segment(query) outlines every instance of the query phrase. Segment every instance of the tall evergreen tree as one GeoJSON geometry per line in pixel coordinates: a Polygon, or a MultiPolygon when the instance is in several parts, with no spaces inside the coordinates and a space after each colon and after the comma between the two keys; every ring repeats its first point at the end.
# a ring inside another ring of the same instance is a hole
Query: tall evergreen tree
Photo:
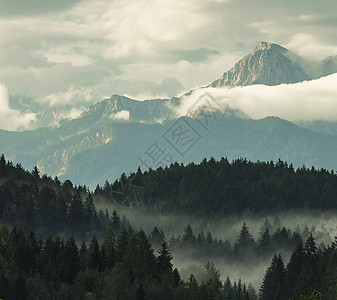
{"type": "Polygon", "coordinates": [[[271,265],[267,270],[265,275],[261,289],[260,300],[280,300],[284,299],[284,287],[285,273],[284,264],[281,255],[277,255],[275,254],[272,259],[271,265]]]}
{"type": "Polygon", "coordinates": [[[73,237],[71,237],[65,242],[64,249],[62,257],[63,257],[63,265],[62,272],[64,280],[67,283],[72,283],[80,269],[80,259],[79,252],[77,246],[73,237]]]}
{"type": "Polygon", "coordinates": [[[89,247],[89,260],[88,264],[90,269],[98,269],[100,265],[101,261],[100,249],[99,246],[97,238],[94,236],[91,240],[89,247]]]}
{"type": "Polygon", "coordinates": [[[81,234],[82,234],[83,224],[83,207],[82,198],[78,190],[76,190],[73,196],[69,209],[69,227],[72,233],[73,232],[77,232],[81,234]]]}
{"type": "Polygon", "coordinates": [[[244,222],[235,245],[234,254],[241,257],[242,258],[250,256],[255,250],[256,249],[255,242],[252,236],[249,231],[249,229],[245,222],[244,222]]]}
{"type": "Polygon", "coordinates": [[[285,296],[290,299],[297,299],[301,292],[301,287],[299,284],[299,278],[304,262],[304,250],[303,245],[301,240],[293,252],[291,256],[286,269],[285,290],[285,296]]]}
{"type": "Polygon", "coordinates": [[[158,254],[159,254],[157,258],[158,267],[160,274],[168,273],[172,272],[172,261],[171,263],[172,258],[173,258],[168,249],[168,246],[166,241],[164,240],[162,244],[162,247],[158,250],[158,254]]]}
{"type": "Polygon", "coordinates": [[[106,257],[106,261],[105,264],[107,268],[112,268],[115,262],[115,236],[113,231],[111,227],[107,227],[106,230],[103,241],[102,245],[102,249],[104,249],[106,257]]]}
{"type": "Polygon", "coordinates": [[[116,262],[121,262],[126,255],[126,253],[129,243],[129,239],[128,234],[125,228],[124,228],[121,233],[116,242],[115,254],[116,262]]]}

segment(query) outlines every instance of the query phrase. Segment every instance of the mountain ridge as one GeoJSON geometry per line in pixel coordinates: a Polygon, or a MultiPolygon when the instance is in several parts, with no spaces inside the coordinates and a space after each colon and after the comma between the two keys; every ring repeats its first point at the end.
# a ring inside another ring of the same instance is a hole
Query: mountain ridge
{"type": "MultiPolygon", "coordinates": [[[[30,131],[16,132],[0,131],[0,153],[4,153],[8,159],[22,163],[27,168],[33,168],[36,164],[42,172],[55,176],[60,176],[64,179],[69,178],[76,183],[84,183],[92,186],[107,179],[113,182],[123,171],[128,172],[134,171],[141,163],[139,159],[147,150],[157,143],[160,150],[172,153],[172,160],[184,162],[197,161],[204,157],[217,156],[226,156],[232,160],[242,156],[252,160],[285,160],[297,166],[307,165],[337,170],[336,157],[337,142],[334,135],[324,134],[322,129],[316,130],[312,127],[306,129],[287,121],[273,117],[257,120],[253,120],[246,115],[226,110],[217,112],[200,109],[194,114],[183,117],[176,112],[185,95],[168,99],[156,99],[140,101],[116,94],[91,106],[79,118],[62,122],[59,127],[48,127],[30,131]],[[183,132],[195,132],[196,141],[187,152],[183,151],[177,152],[176,140],[171,140],[179,130],[183,132]]],[[[241,67],[247,62],[257,70],[261,57],[262,72],[266,62],[276,55],[278,62],[283,61],[287,62],[286,67],[298,67],[298,74],[307,77],[291,59],[297,62],[298,58],[280,45],[262,42],[253,51],[251,55],[242,59],[241,67]]],[[[248,72],[248,66],[246,71],[238,75],[237,80],[249,80],[241,76],[248,72]]],[[[211,95],[208,100],[215,101],[214,105],[218,105],[211,95]]],[[[269,64],[270,69],[278,64],[269,64]]],[[[254,77],[254,83],[261,79],[254,77]]],[[[330,129],[337,131],[331,124],[330,129]]],[[[250,76],[251,84],[254,76],[250,76]]]]}

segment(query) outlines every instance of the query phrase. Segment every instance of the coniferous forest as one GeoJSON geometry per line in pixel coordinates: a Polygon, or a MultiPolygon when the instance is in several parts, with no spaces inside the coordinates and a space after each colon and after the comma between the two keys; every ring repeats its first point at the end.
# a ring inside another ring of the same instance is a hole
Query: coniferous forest
{"type": "Polygon", "coordinates": [[[0,159],[0,237],[0,299],[234,299],[335,299],[337,295],[337,241],[322,243],[322,238],[314,228],[292,229],[285,226],[272,226],[266,218],[262,224],[259,233],[254,237],[247,223],[243,222],[234,242],[225,236],[219,237],[210,231],[199,230],[188,224],[183,231],[169,234],[158,223],[148,232],[134,226],[132,220],[112,209],[96,209],[107,203],[119,203],[137,209],[147,207],[152,212],[181,212],[201,218],[205,216],[218,217],[236,214],[242,216],[271,211],[276,213],[301,208],[333,211],[336,207],[337,183],[336,176],[332,171],[301,168],[296,170],[285,162],[261,162],[255,163],[242,159],[234,161],[206,159],[199,164],[180,165],[175,163],[164,169],[141,171],[128,175],[122,174],[121,179],[112,184],[106,182],[103,187],[97,186],[93,193],[85,186],[75,186],[69,181],[61,182],[56,178],[40,174],[37,168],[27,172],[20,164],[15,165],[2,155],[0,159]],[[263,284],[255,287],[239,278],[223,277],[217,265],[222,262],[253,267],[267,259],[267,266],[260,276],[263,284]],[[184,270],[178,264],[181,257],[202,262],[203,267],[198,273],[183,276],[184,270]],[[136,194],[135,188],[142,193],[136,194]]]}

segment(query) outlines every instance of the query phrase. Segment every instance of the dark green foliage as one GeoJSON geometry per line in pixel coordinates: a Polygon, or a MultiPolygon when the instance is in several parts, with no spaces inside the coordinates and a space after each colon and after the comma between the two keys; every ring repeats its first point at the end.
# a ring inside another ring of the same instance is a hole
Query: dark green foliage
{"type": "Polygon", "coordinates": [[[94,236],[91,241],[89,247],[89,254],[88,267],[91,269],[99,269],[99,268],[101,264],[101,255],[100,251],[99,244],[96,237],[94,236]]]}
{"type": "Polygon", "coordinates": [[[249,229],[246,224],[245,222],[244,222],[236,243],[234,249],[234,253],[236,256],[245,257],[254,253],[256,246],[253,238],[249,231],[249,229]]]}
{"type": "MultiPolygon", "coordinates": [[[[19,226],[24,229],[26,233],[33,230],[43,237],[50,235],[63,234],[68,236],[72,235],[77,238],[83,238],[87,239],[93,236],[93,232],[103,233],[106,227],[111,226],[115,234],[119,234],[123,226],[121,218],[115,210],[111,216],[107,211],[100,214],[96,211],[93,194],[89,192],[85,186],[74,186],[68,179],[61,184],[57,177],[54,180],[46,175],[40,176],[37,167],[31,173],[24,170],[20,164],[14,166],[11,162],[7,162],[2,154],[0,157],[0,221],[11,226],[19,226]]],[[[124,219],[125,227],[131,230],[127,220],[124,219]]]]}
{"type": "Polygon", "coordinates": [[[276,300],[280,300],[284,299],[284,287],[285,275],[284,264],[281,255],[274,255],[270,266],[267,270],[265,275],[261,289],[261,293],[260,300],[268,300],[272,299],[276,300]]]}
{"type": "Polygon", "coordinates": [[[126,252],[129,244],[129,239],[128,234],[125,227],[117,240],[115,250],[115,256],[116,262],[122,262],[123,258],[126,256],[126,252]]]}
{"type": "Polygon", "coordinates": [[[289,298],[296,298],[301,292],[302,288],[298,281],[299,281],[299,277],[304,263],[305,258],[304,255],[304,251],[302,242],[301,241],[293,252],[291,256],[286,269],[287,275],[285,281],[285,295],[289,298]]]}
{"type": "Polygon", "coordinates": [[[159,249],[158,254],[159,254],[157,258],[158,268],[160,274],[164,274],[170,272],[172,272],[172,261],[171,263],[172,258],[173,258],[168,249],[168,246],[166,241],[164,240],[162,244],[162,247],[159,249]]]}
{"type": "Polygon", "coordinates": [[[337,209],[337,176],[332,172],[325,170],[308,169],[304,166],[296,170],[292,166],[280,160],[276,163],[270,162],[260,162],[254,163],[245,159],[237,159],[230,163],[225,157],[218,161],[212,158],[208,160],[204,159],[200,164],[191,163],[186,165],[175,163],[164,169],[151,170],[127,176],[123,174],[120,180],[109,186],[117,193],[123,192],[125,196],[125,201],[130,198],[124,189],[123,182],[127,182],[132,179],[137,181],[137,185],[144,187],[146,191],[147,203],[159,205],[163,211],[182,211],[188,214],[226,215],[256,212],[278,212],[282,210],[309,208],[321,210],[332,209],[337,209]]]}
{"type": "Polygon", "coordinates": [[[156,248],[161,246],[165,238],[164,232],[161,229],[160,231],[156,225],[153,229],[153,230],[150,235],[150,239],[152,246],[156,248]]]}
{"type": "MultiPolygon", "coordinates": [[[[296,246],[285,269],[281,255],[274,255],[271,265],[266,272],[261,291],[260,299],[319,299],[327,299],[336,296],[337,260],[337,247],[335,242],[329,247],[320,246],[318,251],[315,240],[309,229],[301,235],[307,238],[304,247],[299,234],[284,227],[271,230],[269,222],[263,224],[259,239],[255,242],[245,222],[233,247],[230,242],[216,238],[209,232],[197,231],[190,225],[186,226],[181,236],[171,238],[169,244],[165,240],[165,233],[156,226],[148,238],[143,231],[134,232],[125,216],[121,218],[115,210],[110,216],[108,211],[95,211],[94,196],[83,186],[74,187],[69,180],[62,183],[45,175],[41,176],[36,167],[30,174],[19,165],[14,165],[0,156],[0,220],[11,227],[0,226],[0,298],[9,299],[209,299],[257,300],[256,292],[252,286],[247,286],[240,280],[231,283],[229,278],[222,284],[219,272],[211,262],[206,265],[207,280],[199,284],[192,275],[187,282],[181,279],[177,268],[173,269],[171,252],[185,251],[193,258],[218,258],[249,263],[281,249],[289,251],[296,246]],[[90,242],[78,244],[72,235],[90,242]],[[157,248],[162,245],[156,256],[150,244],[157,248]]],[[[336,176],[324,170],[317,171],[303,168],[295,171],[285,163],[253,163],[238,159],[230,164],[225,158],[218,162],[206,159],[199,165],[191,164],[187,166],[173,164],[168,168],[142,173],[139,168],[134,182],[141,186],[147,186],[149,199],[162,201],[164,209],[182,209],[191,213],[197,212],[201,215],[239,213],[268,209],[275,210],[302,207],[317,208],[317,202],[321,201],[322,208],[336,208],[336,176]]],[[[129,179],[124,173],[120,180],[111,185],[107,181],[103,189],[98,187],[94,193],[109,197],[117,190],[125,188],[129,179]]]]}
{"type": "Polygon", "coordinates": [[[69,238],[65,243],[62,255],[61,256],[61,262],[64,267],[62,272],[63,280],[66,283],[72,283],[80,269],[80,258],[78,249],[73,238],[69,238]]]}
{"type": "MultiPolygon", "coordinates": [[[[101,244],[94,236],[88,246],[83,242],[79,249],[72,237],[65,240],[58,237],[48,237],[39,244],[33,232],[26,236],[22,230],[14,228],[10,231],[4,225],[0,229],[0,289],[1,297],[5,299],[47,299],[136,299],[221,299],[225,296],[219,272],[214,265],[209,263],[205,266],[208,280],[200,285],[192,275],[187,283],[182,281],[177,269],[172,270],[171,255],[165,240],[156,258],[147,237],[143,231],[139,231],[131,236],[127,236],[125,229],[118,238],[116,244],[111,229],[108,229],[101,244]],[[111,267],[107,265],[102,253],[111,249],[123,249],[124,256],[111,267]],[[27,250],[30,256],[30,261],[25,254],[27,250]]],[[[234,295],[242,295],[232,299],[250,299],[245,285],[240,281],[234,295]]],[[[230,284],[230,290],[234,293],[233,288],[230,284]]]]}
{"type": "MultiPolygon", "coordinates": [[[[194,299],[257,300],[256,293],[251,285],[247,286],[240,279],[232,284],[228,277],[222,284],[219,272],[212,263],[207,263],[205,270],[207,279],[200,285],[192,275],[187,282],[182,281],[177,269],[172,270],[171,255],[165,240],[156,258],[147,237],[143,231],[138,232],[131,236],[127,235],[125,229],[115,241],[111,228],[107,230],[104,239],[101,244],[94,236],[88,246],[83,242],[79,248],[72,237],[64,240],[58,237],[48,237],[44,240],[40,241],[36,239],[34,231],[27,235],[20,229],[14,228],[10,230],[4,225],[0,229],[0,286],[1,296],[5,299],[139,299],[194,299]],[[114,248],[123,253],[117,261],[113,260],[112,265],[108,265],[106,253],[114,253],[114,248]]],[[[280,255],[274,255],[270,266],[266,272],[261,290],[260,299],[317,299],[321,297],[325,299],[336,296],[336,288],[335,284],[337,265],[337,249],[335,244],[318,251],[313,237],[310,234],[303,248],[301,242],[293,252],[286,268],[280,255]],[[319,289],[322,293],[314,292],[319,289]]],[[[248,230],[245,225],[242,230],[248,230]]]]}
{"type": "Polygon", "coordinates": [[[105,255],[105,259],[104,264],[107,268],[111,268],[114,266],[115,260],[115,236],[113,231],[111,227],[108,227],[106,230],[103,241],[102,246],[102,251],[104,250],[105,255]]]}

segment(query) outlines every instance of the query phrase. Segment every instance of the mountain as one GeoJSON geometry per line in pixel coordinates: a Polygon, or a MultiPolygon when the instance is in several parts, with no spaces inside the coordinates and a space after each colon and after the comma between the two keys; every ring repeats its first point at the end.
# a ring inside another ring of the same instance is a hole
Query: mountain
{"type": "Polygon", "coordinates": [[[335,73],[337,72],[337,56],[330,56],[322,61],[322,75],[325,76],[330,74],[335,73]]]}
{"type": "Polygon", "coordinates": [[[253,51],[242,59],[231,69],[223,74],[221,78],[212,82],[208,87],[218,87],[227,86],[231,87],[238,86],[245,86],[254,84],[277,85],[283,83],[295,83],[309,79],[309,77],[304,70],[291,55],[290,51],[277,44],[262,42],[261,41],[253,51]]]}
{"type": "MultiPolygon", "coordinates": [[[[36,164],[41,172],[64,179],[68,178],[78,184],[87,184],[93,189],[97,183],[103,184],[106,179],[112,182],[124,172],[128,173],[136,170],[139,165],[144,170],[150,167],[155,168],[167,165],[176,161],[187,163],[201,160],[205,157],[213,157],[217,158],[226,157],[230,160],[243,157],[253,160],[275,161],[280,158],[299,167],[303,165],[337,170],[336,156],[337,140],[330,135],[314,132],[278,118],[271,117],[259,120],[245,119],[232,115],[214,115],[206,128],[205,119],[201,116],[194,118],[184,117],[158,123],[148,124],[111,120],[109,124],[100,114],[102,121],[96,123],[89,119],[89,115],[85,115],[81,118],[66,122],[58,128],[45,128],[33,131],[19,132],[0,131],[0,148],[7,158],[21,163],[25,168],[32,169],[36,164]]],[[[99,107],[97,103],[96,114],[99,107]]]]}
{"type": "Polygon", "coordinates": [[[122,120],[134,122],[149,123],[155,123],[174,118],[175,114],[171,108],[179,103],[179,99],[174,97],[170,99],[155,99],[139,101],[115,94],[109,98],[97,103],[91,107],[81,115],[81,119],[90,123],[93,122],[106,122],[110,123],[112,119],[118,121],[122,120]]]}
{"type": "MultiPolygon", "coordinates": [[[[283,160],[293,164],[297,167],[304,165],[337,170],[336,154],[337,144],[335,137],[337,126],[333,123],[305,123],[297,125],[277,118],[267,118],[259,120],[253,120],[239,112],[222,111],[216,99],[208,98],[205,102],[214,101],[213,105],[219,107],[209,112],[204,106],[196,106],[196,111],[188,111],[187,116],[180,118],[178,107],[185,103],[186,98],[156,99],[139,101],[118,95],[114,95],[89,107],[78,119],[60,121],[58,127],[49,127],[23,132],[11,132],[0,130],[0,153],[4,153],[7,159],[22,163],[25,168],[30,169],[37,165],[41,172],[64,179],[69,178],[75,183],[87,184],[91,187],[106,180],[113,181],[123,172],[135,171],[139,165],[143,168],[163,166],[176,161],[186,163],[212,156],[216,158],[225,157],[232,159],[243,157],[253,160],[283,160]]],[[[304,70],[305,61],[279,45],[262,42],[253,51],[239,62],[219,80],[212,83],[213,87],[244,85],[262,83],[272,85],[284,82],[289,83],[309,79],[304,70]]],[[[334,61],[333,57],[327,61],[334,61]]]]}

